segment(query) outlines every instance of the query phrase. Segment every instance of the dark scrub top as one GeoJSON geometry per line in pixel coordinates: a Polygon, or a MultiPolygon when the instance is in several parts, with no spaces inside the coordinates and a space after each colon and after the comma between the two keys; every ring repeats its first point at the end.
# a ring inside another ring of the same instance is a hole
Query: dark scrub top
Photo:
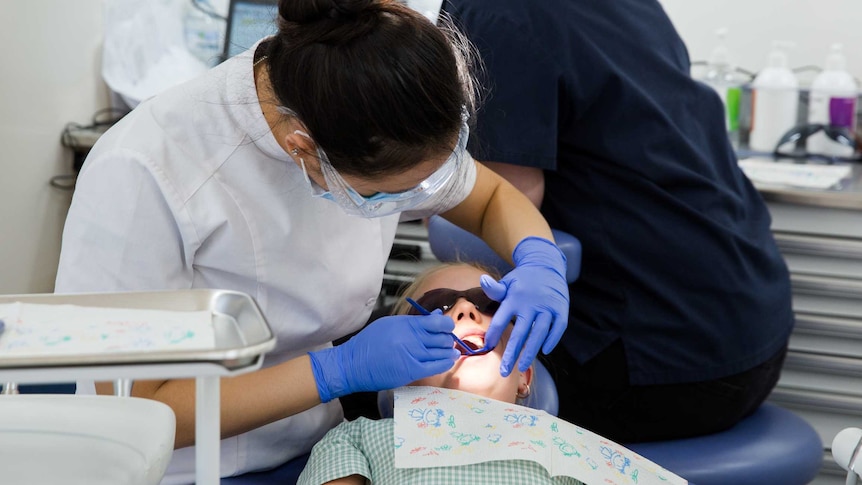
{"type": "Polygon", "coordinates": [[[660,5],[654,0],[448,0],[443,6],[481,52],[490,94],[481,107],[468,147],[476,159],[538,167],[545,170],[546,189],[542,211],[552,226],[575,235],[584,246],[580,280],[571,286],[570,322],[562,344],[581,363],[619,339],[623,340],[632,385],[689,382],[723,377],[749,369],[776,353],[787,342],[793,321],[788,271],[770,232],[770,215],[757,191],[742,173],[726,136],[722,104],[716,92],[691,78],[687,49],[660,5]]]}

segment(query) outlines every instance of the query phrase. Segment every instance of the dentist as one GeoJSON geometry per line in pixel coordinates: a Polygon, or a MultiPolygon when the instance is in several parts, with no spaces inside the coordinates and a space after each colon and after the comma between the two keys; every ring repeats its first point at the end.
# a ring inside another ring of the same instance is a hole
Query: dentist
{"type": "MultiPolygon", "coordinates": [[[[477,93],[469,45],[452,25],[440,29],[408,7],[386,0],[281,0],[278,9],[279,32],[198,78],[143,102],[99,139],[80,174],[65,228],[55,289],[56,293],[207,288],[238,290],[253,295],[279,339],[260,371],[221,380],[221,475],[227,476],[272,468],[304,453],[344,416],[336,398],[355,392],[392,388],[448,370],[460,354],[453,347],[453,320],[442,315],[385,317],[368,326],[347,342],[334,348],[331,341],[363,328],[375,304],[398,221],[438,214],[481,237],[497,252],[515,263],[515,269],[498,281],[485,277],[482,288],[501,304],[487,334],[488,344],[495,345],[513,317],[515,321],[500,374],[527,368],[539,351],[551,352],[565,330],[569,311],[564,257],[553,242],[550,228],[538,211],[516,188],[472,159],[465,149],[477,93]]],[[[190,483],[194,476],[194,382],[190,380],[135,381],[131,394],[170,404],[177,417],[176,449],[164,483],[190,483]]],[[[111,383],[80,383],[78,393],[112,393],[111,383]]]]}

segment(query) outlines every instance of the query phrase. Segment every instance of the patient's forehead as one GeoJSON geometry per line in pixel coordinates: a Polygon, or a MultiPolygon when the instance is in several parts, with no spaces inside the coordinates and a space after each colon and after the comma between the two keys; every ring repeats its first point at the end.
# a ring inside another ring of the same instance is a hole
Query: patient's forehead
{"type": "Polygon", "coordinates": [[[438,288],[449,288],[457,290],[464,290],[480,286],[480,278],[484,273],[478,269],[471,266],[464,265],[460,266],[447,267],[437,271],[428,276],[422,283],[418,289],[417,294],[421,295],[430,290],[438,288]]]}

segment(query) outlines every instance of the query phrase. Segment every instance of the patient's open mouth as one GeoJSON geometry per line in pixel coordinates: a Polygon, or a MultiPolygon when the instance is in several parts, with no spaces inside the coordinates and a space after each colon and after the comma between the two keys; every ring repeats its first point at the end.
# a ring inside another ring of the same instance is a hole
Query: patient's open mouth
{"type": "Polygon", "coordinates": [[[484,348],[484,338],[480,335],[472,335],[461,338],[460,342],[456,342],[456,347],[464,356],[481,355],[488,353],[491,349],[484,348]],[[466,347],[467,349],[461,348],[466,347]]]}

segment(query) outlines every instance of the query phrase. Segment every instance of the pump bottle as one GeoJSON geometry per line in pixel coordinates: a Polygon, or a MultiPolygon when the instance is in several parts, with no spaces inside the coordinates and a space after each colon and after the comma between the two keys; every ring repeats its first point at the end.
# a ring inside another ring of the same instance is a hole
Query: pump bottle
{"type": "Polygon", "coordinates": [[[773,45],[768,57],[767,66],[757,74],[752,84],[753,94],[752,126],[749,141],[750,148],[755,151],[772,152],[783,135],[797,124],[797,115],[799,95],[798,88],[798,81],[794,73],[788,68],[788,55],[786,51],[790,44],[776,41],[773,45]]]}
{"type": "MultiPolygon", "coordinates": [[[[858,94],[858,87],[854,78],[846,69],[846,59],[843,53],[841,44],[833,44],[825,64],[825,69],[816,76],[811,86],[808,117],[808,122],[812,124],[828,124],[833,126],[847,129],[850,133],[854,133],[856,125],[856,106],[858,94]]],[[[849,157],[853,155],[853,148],[839,143],[826,136],[825,132],[819,131],[808,138],[806,148],[808,152],[818,154],[830,156],[849,157]]]]}
{"type": "Polygon", "coordinates": [[[703,81],[717,92],[725,107],[725,123],[729,138],[734,148],[738,148],[739,138],[739,108],[741,96],[741,83],[735,72],[735,68],[731,61],[729,51],[725,43],[727,28],[721,28],[716,31],[718,42],[709,59],[705,76],[703,81]]]}

